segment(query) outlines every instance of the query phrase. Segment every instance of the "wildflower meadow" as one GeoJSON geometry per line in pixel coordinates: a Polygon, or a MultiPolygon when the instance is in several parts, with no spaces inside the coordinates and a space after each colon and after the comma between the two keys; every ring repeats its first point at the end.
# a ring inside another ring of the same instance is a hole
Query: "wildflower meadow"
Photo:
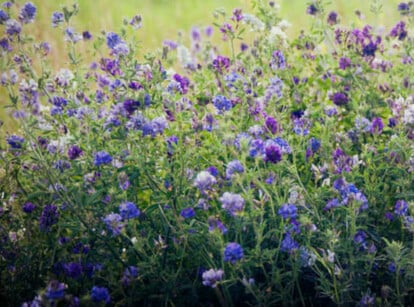
{"type": "Polygon", "coordinates": [[[0,128],[0,301],[2,306],[373,306],[414,306],[414,9],[414,2],[381,5],[381,1],[372,1],[370,8],[374,14],[393,12],[399,17],[390,27],[365,23],[363,12],[357,11],[355,24],[343,24],[341,15],[322,0],[304,3],[302,18],[311,20],[311,26],[294,36],[286,34],[288,27],[294,25],[282,18],[277,1],[252,0],[252,10],[216,11],[210,25],[192,27],[189,37],[168,37],[158,49],[142,54],[139,39],[142,23],[151,22],[132,12],[118,30],[95,32],[75,28],[79,5],[58,6],[50,18],[50,30],[60,34],[66,46],[63,51],[31,34],[42,6],[18,0],[0,4],[0,101],[6,115],[16,121],[16,129],[0,128]],[[64,59],[58,69],[51,61],[52,52],[64,59]]]}

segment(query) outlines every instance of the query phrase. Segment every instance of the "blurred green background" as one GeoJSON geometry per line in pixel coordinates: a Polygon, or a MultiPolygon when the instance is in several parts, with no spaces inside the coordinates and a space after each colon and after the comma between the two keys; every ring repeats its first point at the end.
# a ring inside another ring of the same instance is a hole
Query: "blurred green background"
{"type": "MultiPolygon", "coordinates": [[[[136,35],[142,47],[142,53],[160,48],[163,40],[168,39],[176,40],[179,30],[186,39],[193,25],[203,27],[210,24],[215,20],[213,16],[215,9],[224,9],[229,15],[234,8],[241,8],[246,12],[252,13],[252,0],[117,0],[77,0],[80,8],[79,14],[71,22],[75,30],[80,33],[88,29],[95,37],[102,31],[118,31],[121,27],[124,19],[129,19],[139,13],[143,19],[143,27],[137,31],[136,35]]],[[[348,25],[362,26],[369,23],[375,26],[384,26],[387,30],[400,19],[397,6],[400,1],[392,0],[333,0],[328,7],[328,12],[334,10],[339,12],[341,23],[348,25]],[[376,15],[371,12],[372,5],[382,4],[383,10],[382,14],[376,15]],[[363,14],[363,19],[357,18],[355,13],[358,9],[363,14]]],[[[63,37],[63,29],[51,28],[51,14],[55,11],[60,11],[63,6],[70,6],[75,2],[67,0],[63,1],[45,0],[30,0],[38,7],[38,14],[34,24],[29,25],[30,32],[37,41],[46,41],[52,44],[51,62],[54,68],[69,67],[66,46],[63,37]]],[[[313,17],[306,14],[307,1],[297,0],[280,0],[275,2],[280,5],[280,16],[292,24],[287,33],[293,38],[301,31],[310,27],[313,17]]],[[[13,132],[16,128],[9,114],[5,112],[3,106],[9,104],[8,98],[3,89],[0,89],[0,119],[5,123],[1,133],[13,132]]],[[[91,49],[91,42],[80,42],[78,47],[81,52],[91,49]]],[[[220,35],[216,33],[216,40],[219,41],[220,35]]],[[[22,4],[26,1],[17,1],[22,4]]]]}

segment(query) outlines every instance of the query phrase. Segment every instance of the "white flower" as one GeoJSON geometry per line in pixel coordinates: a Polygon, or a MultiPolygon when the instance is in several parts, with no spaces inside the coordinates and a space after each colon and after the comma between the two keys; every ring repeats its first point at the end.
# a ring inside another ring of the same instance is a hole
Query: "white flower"
{"type": "Polygon", "coordinates": [[[262,31],[265,29],[265,25],[260,19],[253,15],[244,13],[246,14],[243,14],[243,19],[242,19],[244,23],[250,25],[251,27],[251,31],[262,31]]]}

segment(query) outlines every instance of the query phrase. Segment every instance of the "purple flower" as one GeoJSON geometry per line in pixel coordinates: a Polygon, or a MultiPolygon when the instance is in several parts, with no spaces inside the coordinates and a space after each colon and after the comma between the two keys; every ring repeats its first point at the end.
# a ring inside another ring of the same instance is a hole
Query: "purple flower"
{"type": "Polygon", "coordinates": [[[17,21],[13,19],[8,19],[5,24],[6,26],[6,32],[9,36],[18,35],[21,33],[22,28],[21,24],[17,21]]]}
{"type": "Polygon", "coordinates": [[[64,22],[64,14],[61,12],[54,12],[51,17],[52,27],[56,27],[60,24],[64,22]]]}
{"type": "Polygon", "coordinates": [[[108,32],[106,35],[106,43],[108,47],[108,48],[113,49],[115,48],[115,46],[123,42],[119,36],[115,33],[111,32],[108,32]]]}
{"type": "Polygon", "coordinates": [[[71,262],[69,263],[63,265],[63,266],[65,274],[69,277],[75,279],[79,278],[82,274],[82,265],[79,263],[75,262],[71,262]]]}
{"type": "Polygon", "coordinates": [[[70,160],[73,160],[77,158],[84,153],[83,152],[77,145],[72,145],[74,146],[69,147],[68,152],[68,156],[70,160]]]}
{"type": "Polygon", "coordinates": [[[346,94],[342,92],[337,92],[331,96],[331,99],[335,105],[340,106],[345,105],[349,102],[349,98],[348,98],[347,94],[346,94]]]}
{"type": "Polygon", "coordinates": [[[244,172],[244,168],[240,161],[238,160],[234,160],[230,162],[229,162],[226,169],[226,178],[229,179],[236,173],[242,173],[244,172]]]}
{"type": "Polygon", "coordinates": [[[184,218],[186,219],[194,217],[196,215],[195,210],[191,207],[187,207],[189,208],[185,208],[182,210],[181,211],[180,215],[184,218]]]}
{"type": "Polygon", "coordinates": [[[297,216],[297,207],[293,204],[285,204],[278,210],[278,214],[281,215],[284,220],[289,219],[295,219],[297,216]]]}
{"type": "Polygon", "coordinates": [[[140,216],[140,211],[133,202],[124,202],[119,205],[119,209],[122,219],[127,220],[125,219],[129,219],[136,218],[140,216]]]}
{"type": "Polygon", "coordinates": [[[186,94],[188,92],[188,88],[190,84],[190,82],[188,78],[180,76],[179,74],[174,74],[173,79],[177,82],[179,83],[180,87],[180,91],[182,94],[186,94]]]}
{"type": "Polygon", "coordinates": [[[25,24],[33,22],[34,19],[36,15],[36,7],[31,2],[27,2],[21,9],[19,16],[19,20],[25,24]]]}
{"type": "Polygon", "coordinates": [[[129,21],[129,25],[133,27],[134,30],[139,30],[137,29],[141,28],[142,24],[142,16],[140,15],[136,15],[129,21]]]}
{"type": "Polygon", "coordinates": [[[360,245],[364,245],[366,241],[367,235],[364,231],[360,230],[354,235],[354,239],[353,240],[355,244],[360,245]]]}
{"type": "Polygon", "coordinates": [[[335,167],[335,173],[339,174],[343,172],[343,171],[348,172],[350,172],[353,163],[351,157],[347,156],[339,147],[333,152],[333,160],[335,167]]]}
{"type": "Polygon", "coordinates": [[[60,282],[56,280],[52,280],[48,285],[45,294],[46,299],[51,300],[56,300],[60,299],[64,297],[64,292],[66,288],[66,286],[64,283],[60,283],[60,282]]]}
{"type": "Polygon", "coordinates": [[[92,38],[92,34],[88,31],[83,31],[82,34],[83,39],[86,40],[91,40],[92,38]]]}
{"type": "Polygon", "coordinates": [[[122,279],[121,279],[124,286],[128,286],[130,284],[131,280],[132,279],[137,277],[138,275],[138,271],[137,267],[133,266],[130,266],[125,269],[122,279]]]}
{"type": "Polygon", "coordinates": [[[221,269],[217,270],[211,269],[207,271],[204,271],[202,275],[203,282],[202,280],[203,285],[208,286],[214,288],[217,286],[217,282],[221,281],[224,273],[225,272],[221,269]]]}
{"type": "Polygon", "coordinates": [[[104,164],[107,164],[112,162],[112,158],[108,153],[104,151],[99,151],[101,152],[96,152],[94,155],[94,165],[97,166],[104,164]]]}
{"type": "Polygon", "coordinates": [[[227,232],[227,228],[224,225],[221,220],[215,217],[211,216],[208,219],[209,231],[211,232],[215,230],[213,229],[217,229],[223,234],[227,232]]]}
{"type": "Polygon", "coordinates": [[[401,21],[394,26],[394,27],[389,34],[392,37],[398,37],[399,40],[403,40],[407,37],[408,33],[406,29],[405,28],[405,22],[401,21]]]}
{"type": "Polygon", "coordinates": [[[279,146],[272,144],[265,146],[265,155],[264,159],[266,162],[270,162],[275,164],[281,161],[282,157],[282,153],[279,146]]]}
{"type": "Polygon", "coordinates": [[[103,220],[107,227],[111,232],[114,236],[119,235],[121,232],[124,226],[123,222],[122,224],[122,219],[121,215],[115,213],[111,213],[107,215],[103,220]]]}
{"type": "Polygon", "coordinates": [[[375,296],[371,296],[367,293],[362,297],[360,301],[360,305],[363,307],[366,307],[375,306],[375,296]]]}
{"type": "Polygon", "coordinates": [[[198,176],[196,177],[194,182],[194,186],[198,188],[200,191],[202,193],[207,190],[211,189],[212,185],[213,185],[217,182],[215,178],[210,172],[206,171],[202,171],[196,175],[198,176]]]}
{"type": "Polygon", "coordinates": [[[226,97],[222,95],[218,95],[214,97],[213,97],[212,101],[219,114],[221,114],[229,110],[233,107],[232,103],[226,97]]]}
{"type": "Polygon", "coordinates": [[[272,55],[270,66],[273,70],[282,70],[286,68],[286,63],[284,55],[283,55],[282,51],[278,50],[276,50],[272,55]]]}
{"type": "Polygon", "coordinates": [[[397,8],[399,12],[400,11],[401,14],[404,15],[408,14],[410,10],[410,6],[409,3],[401,2],[400,5],[399,3],[397,8]]]}
{"type": "Polygon", "coordinates": [[[275,134],[281,132],[282,130],[281,126],[279,124],[276,119],[270,116],[267,116],[265,122],[265,126],[270,133],[275,134]]]}
{"type": "Polygon", "coordinates": [[[335,11],[331,11],[328,15],[327,19],[327,23],[331,25],[334,25],[338,23],[338,15],[335,11]]]}
{"type": "Polygon", "coordinates": [[[39,220],[39,224],[40,230],[46,232],[50,231],[52,225],[56,224],[58,221],[59,215],[58,208],[54,205],[46,205],[43,210],[39,220]]]}
{"type": "Polygon", "coordinates": [[[24,142],[24,138],[20,136],[14,135],[12,135],[8,137],[7,136],[6,140],[8,144],[9,144],[12,149],[21,149],[24,142]]]}
{"type": "Polygon", "coordinates": [[[310,4],[307,8],[306,12],[308,13],[306,14],[312,15],[316,15],[319,11],[318,7],[314,4],[310,4]]]}
{"type": "Polygon", "coordinates": [[[290,233],[286,233],[281,243],[281,251],[289,252],[290,254],[292,253],[299,248],[299,244],[293,239],[290,233]]]}
{"type": "Polygon", "coordinates": [[[109,292],[107,288],[103,287],[94,286],[91,291],[91,293],[90,295],[93,302],[105,302],[107,305],[110,301],[110,297],[109,292]]]}
{"type": "Polygon", "coordinates": [[[230,65],[230,60],[229,58],[219,55],[214,59],[212,64],[214,69],[219,73],[221,73],[228,70],[228,69],[230,65]]]}
{"type": "Polygon", "coordinates": [[[30,202],[26,202],[23,206],[22,208],[25,213],[29,213],[33,212],[36,208],[36,204],[35,206],[34,204],[30,202]]]}
{"type": "Polygon", "coordinates": [[[351,66],[351,62],[350,58],[345,57],[341,57],[339,61],[339,68],[343,70],[344,70],[349,67],[351,66]]]}
{"type": "Polygon", "coordinates": [[[228,212],[231,216],[233,216],[238,212],[242,211],[244,207],[244,199],[238,194],[234,194],[229,192],[225,192],[219,199],[219,200],[222,204],[222,209],[223,209],[228,212]]]}
{"type": "Polygon", "coordinates": [[[408,213],[408,203],[403,200],[398,200],[395,205],[394,208],[394,213],[398,216],[406,216],[408,213]]]}
{"type": "Polygon", "coordinates": [[[238,243],[232,242],[226,245],[224,252],[224,261],[226,262],[230,262],[231,264],[235,264],[236,262],[244,257],[243,250],[241,246],[238,243]]]}
{"type": "Polygon", "coordinates": [[[4,24],[10,17],[9,16],[4,10],[0,10],[0,24],[4,24]]]}
{"type": "Polygon", "coordinates": [[[383,129],[384,125],[381,118],[377,117],[376,117],[374,118],[373,118],[370,129],[370,132],[373,134],[381,134],[381,133],[383,129]]]}

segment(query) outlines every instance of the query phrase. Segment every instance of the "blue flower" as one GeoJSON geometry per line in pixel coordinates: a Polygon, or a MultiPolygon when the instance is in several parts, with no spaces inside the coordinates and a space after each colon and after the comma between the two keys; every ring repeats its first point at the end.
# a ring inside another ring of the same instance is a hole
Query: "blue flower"
{"type": "Polygon", "coordinates": [[[233,107],[232,103],[226,97],[222,95],[218,95],[214,97],[213,97],[212,101],[219,114],[221,114],[229,110],[233,107]]]}
{"type": "Polygon", "coordinates": [[[37,9],[36,8],[31,2],[27,2],[22,8],[19,15],[19,20],[24,23],[26,24],[32,22],[34,19],[35,18],[37,9]]]}
{"type": "Polygon", "coordinates": [[[115,213],[111,213],[107,215],[103,220],[107,227],[112,233],[115,236],[120,234],[124,226],[123,222],[122,224],[122,219],[121,215],[115,213]]]}
{"type": "Polygon", "coordinates": [[[94,165],[97,166],[104,164],[107,164],[112,162],[112,158],[108,153],[104,151],[99,151],[101,152],[96,152],[94,156],[94,165]]]}
{"type": "Polygon", "coordinates": [[[181,211],[180,215],[184,218],[186,219],[194,217],[196,213],[195,214],[195,210],[191,207],[187,207],[189,208],[185,208],[181,211]]]}
{"type": "Polygon", "coordinates": [[[227,166],[226,173],[226,178],[229,179],[236,173],[242,173],[244,172],[244,168],[240,161],[238,160],[234,160],[230,162],[229,162],[227,166]]]}
{"type": "Polygon", "coordinates": [[[53,27],[57,27],[59,24],[63,23],[64,19],[64,14],[61,12],[54,12],[52,15],[51,19],[52,25],[53,27]]]}
{"type": "Polygon", "coordinates": [[[26,202],[23,206],[22,208],[25,213],[29,213],[33,212],[36,208],[36,206],[34,204],[30,202],[26,202]]]}
{"type": "Polygon", "coordinates": [[[140,211],[133,202],[124,202],[120,204],[119,209],[121,216],[124,220],[129,219],[136,218],[140,216],[140,211]]]}
{"type": "Polygon", "coordinates": [[[0,10],[0,24],[4,24],[10,17],[9,16],[4,10],[0,10]]]}
{"type": "Polygon", "coordinates": [[[407,215],[408,211],[408,204],[403,200],[398,200],[395,205],[394,209],[394,213],[399,216],[403,216],[407,215]]]}
{"type": "Polygon", "coordinates": [[[94,286],[91,291],[91,294],[90,294],[92,301],[97,302],[104,302],[108,304],[110,301],[110,297],[109,292],[107,288],[103,287],[94,286]]]}
{"type": "Polygon", "coordinates": [[[226,245],[224,252],[224,261],[226,262],[230,262],[231,264],[235,264],[236,262],[244,257],[243,250],[241,246],[238,243],[232,242],[226,245]]]}
{"type": "Polygon", "coordinates": [[[278,214],[281,215],[284,220],[289,219],[295,219],[297,216],[297,207],[293,204],[285,204],[278,210],[278,214]]]}
{"type": "Polygon", "coordinates": [[[360,245],[365,245],[366,240],[367,236],[367,235],[364,231],[360,230],[354,235],[354,239],[353,240],[355,244],[360,245]]]}
{"type": "Polygon", "coordinates": [[[265,152],[264,161],[273,163],[275,164],[281,161],[282,157],[282,154],[280,149],[279,146],[271,144],[265,147],[265,152]]]}
{"type": "Polygon", "coordinates": [[[39,221],[40,230],[43,231],[49,231],[52,225],[56,224],[58,221],[59,215],[58,208],[54,205],[46,205],[43,210],[40,218],[39,221]]]}
{"type": "Polygon", "coordinates": [[[22,148],[22,145],[24,141],[24,138],[20,136],[14,135],[12,135],[6,138],[7,143],[11,146],[12,149],[18,149],[22,148]]]}
{"type": "Polygon", "coordinates": [[[69,277],[75,279],[79,278],[82,274],[82,267],[80,263],[74,262],[69,262],[71,263],[64,264],[63,269],[64,267],[65,274],[69,277]]]}
{"type": "Polygon", "coordinates": [[[286,233],[283,240],[282,239],[281,247],[281,251],[292,253],[299,248],[299,244],[293,239],[290,233],[286,233]]]}
{"type": "Polygon", "coordinates": [[[110,32],[106,34],[106,41],[108,48],[113,49],[115,48],[115,46],[121,43],[122,43],[122,41],[120,37],[115,33],[111,32],[110,32]]]}

